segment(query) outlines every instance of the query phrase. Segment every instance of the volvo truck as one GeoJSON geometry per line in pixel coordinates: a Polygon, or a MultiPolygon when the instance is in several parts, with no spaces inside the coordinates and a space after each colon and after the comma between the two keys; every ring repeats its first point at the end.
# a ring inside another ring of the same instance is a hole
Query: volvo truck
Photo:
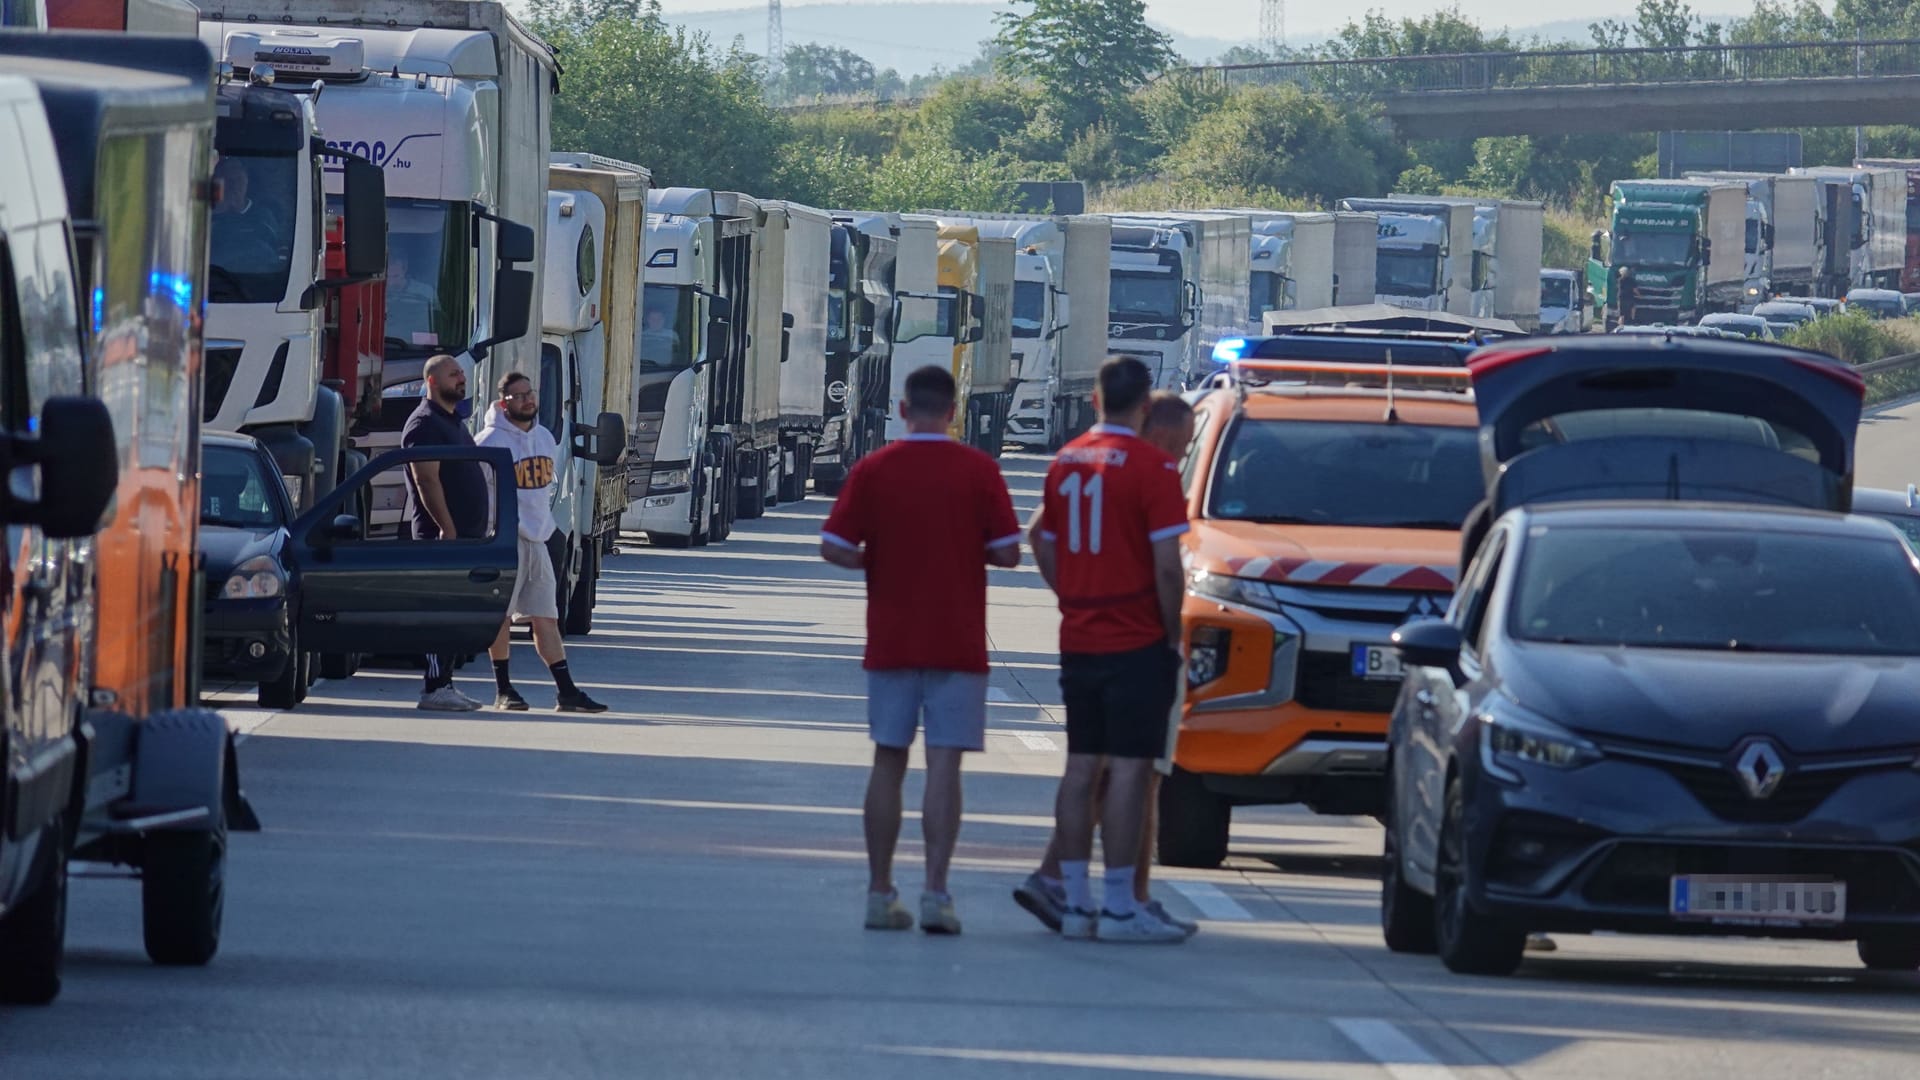
{"type": "MultiPolygon", "coordinates": [[[[1472,256],[1474,248],[1474,203],[1470,200],[1447,201],[1434,198],[1393,196],[1376,199],[1348,198],[1339,203],[1342,210],[1376,214],[1375,302],[1399,307],[1471,316],[1473,312],[1472,256]]],[[[1360,298],[1343,298],[1350,305],[1360,298]]]]}
{"type": "MultiPolygon", "coordinates": [[[[534,378],[540,405],[539,420],[555,439],[553,507],[557,529],[547,542],[556,571],[557,607],[564,634],[589,634],[603,559],[613,552],[629,499],[625,465],[630,446],[625,419],[633,414],[642,239],[651,174],[641,166],[588,154],[554,153],[550,158],[547,220],[544,235],[541,350],[538,370],[522,372],[534,378]]],[[[491,387],[476,387],[472,392],[490,398],[491,387]]]]}
{"type": "Polygon", "coordinates": [[[1750,284],[1745,304],[1761,303],[1775,295],[1816,295],[1816,268],[1822,264],[1824,205],[1819,196],[1819,179],[1810,176],[1718,171],[1687,173],[1688,179],[1745,183],[1749,193],[1748,246],[1763,245],[1765,253],[1764,273],[1766,288],[1756,293],[1750,284]]]}
{"type": "Polygon", "coordinates": [[[781,305],[785,318],[779,379],[779,430],[777,502],[803,501],[812,475],[814,450],[823,433],[826,406],[829,303],[833,222],[826,212],[789,201],[765,203],[767,221],[764,240],[767,248],[780,247],[778,262],[782,269],[781,305]]]}
{"type": "MultiPolygon", "coordinates": [[[[233,41],[232,63],[270,65],[279,80],[322,83],[313,108],[328,145],[363,157],[384,169],[389,224],[381,409],[354,441],[363,452],[397,446],[401,427],[421,397],[423,363],[438,352],[456,355],[475,387],[490,387],[501,372],[538,370],[540,338],[529,332],[544,242],[551,97],[558,90],[558,67],[551,50],[493,0],[353,0],[325,6],[306,0],[243,0],[203,13],[201,38],[224,53],[233,41]]],[[[405,497],[397,474],[377,485],[370,528],[382,536],[396,531],[405,497]]]]}
{"type": "Polygon", "coordinates": [[[1607,330],[1617,325],[1690,324],[1706,313],[1736,311],[1745,289],[1744,233],[1746,216],[1746,186],[1740,183],[1674,180],[1620,180],[1612,184],[1610,231],[1594,236],[1587,274],[1597,309],[1604,309],[1607,330]]]}

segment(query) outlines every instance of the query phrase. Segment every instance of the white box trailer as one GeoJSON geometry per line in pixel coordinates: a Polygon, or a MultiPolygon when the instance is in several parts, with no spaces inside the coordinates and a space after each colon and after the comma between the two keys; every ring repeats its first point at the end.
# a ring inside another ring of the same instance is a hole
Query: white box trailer
{"type": "MultiPolygon", "coordinates": [[[[1701,171],[1686,173],[1687,179],[1744,183],[1750,196],[1762,206],[1771,232],[1769,286],[1770,295],[1812,295],[1822,244],[1822,216],[1817,177],[1734,171],[1701,171]]],[[[1767,297],[1749,297],[1748,304],[1767,297]]]]}
{"type": "Polygon", "coordinates": [[[1240,336],[1245,332],[1249,283],[1251,222],[1244,214],[1228,212],[1197,212],[1172,215],[1176,221],[1188,224],[1199,269],[1199,319],[1190,337],[1191,350],[1183,370],[1183,379],[1192,377],[1211,356],[1214,345],[1224,339],[1240,336]]]}
{"type": "Polygon", "coordinates": [[[1905,168],[1843,167],[1796,168],[1793,173],[1850,183],[1854,218],[1851,229],[1839,231],[1851,245],[1851,286],[1898,288],[1905,261],[1907,220],[1906,207],[1907,178],[1905,168]]]}
{"type": "Polygon", "coordinates": [[[832,219],[825,211],[790,202],[764,203],[767,214],[766,229],[771,242],[774,232],[780,232],[781,306],[785,319],[782,363],[778,375],[779,427],[779,479],[776,489],[778,502],[796,502],[804,499],[810,477],[812,448],[824,425],[826,376],[827,315],[831,253],[832,219]]]}
{"type": "Polygon", "coordinates": [[[1016,283],[1017,248],[1015,240],[1006,236],[993,236],[982,233],[976,246],[978,290],[983,302],[981,340],[975,344],[970,400],[976,413],[971,442],[982,450],[998,458],[1004,445],[1014,386],[1013,345],[1013,308],[1016,283]]]}
{"type": "Polygon", "coordinates": [[[1108,355],[1108,324],[1112,222],[1100,215],[1074,215],[1067,218],[1064,250],[1065,286],[1069,303],[1068,321],[1059,353],[1058,379],[1053,392],[1060,422],[1055,427],[1057,440],[1064,441],[1088,429],[1093,421],[1091,396],[1100,366],[1108,355]]]}
{"type": "Polygon", "coordinates": [[[779,449],[781,361],[785,324],[783,297],[787,215],[784,210],[737,192],[714,192],[716,213],[753,223],[751,267],[745,312],[736,307],[732,317],[746,320],[745,363],[737,418],[730,425],[739,464],[738,518],[758,518],[774,500],[780,461],[779,449]]]}
{"type": "Polygon", "coordinates": [[[1378,215],[1370,212],[1350,211],[1337,211],[1333,214],[1335,225],[1333,258],[1334,286],[1330,305],[1370,304],[1374,301],[1378,237],[1378,215]]]}
{"type": "Polygon", "coordinates": [[[1494,247],[1493,299],[1492,317],[1514,322],[1530,333],[1538,331],[1540,320],[1540,273],[1543,257],[1545,207],[1543,203],[1518,200],[1493,200],[1486,204],[1497,217],[1494,247]]]}
{"type": "Polygon", "coordinates": [[[890,323],[893,340],[890,374],[890,391],[884,438],[889,442],[905,437],[906,429],[898,407],[904,399],[906,375],[921,367],[931,365],[951,370],[955,336],[926,331],[938,322],[938,294],[938,224],[930,217],[892,213],[884,215],[897,240],[894,267],[894,309],[890,323]],[[907,341],[899,340],[904,335],[911,335],[907,341]]]}

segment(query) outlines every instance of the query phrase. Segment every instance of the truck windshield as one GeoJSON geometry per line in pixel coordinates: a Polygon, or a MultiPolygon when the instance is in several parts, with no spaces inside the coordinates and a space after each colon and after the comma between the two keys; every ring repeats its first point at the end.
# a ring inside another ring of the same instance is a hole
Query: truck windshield
{"type": "Polygon", "coordinates": [[[1110,274],[1110,322],[1144,321],[1174,323],[1180,320],[1181,278],[1169,268],[1158,272],[1114,271],[1110,274]]]}
{"type": "Polygon", "coordinates": [[[1757,253],[1759,248],[1761,229],[1761,222],[1753,217],[1746,220],[1745,253],[1750,255],[1757,253]]]}
{"type": "Polygon", "coordinates": [[[1233,429],[1215,467],[1207,516],[1252,522],[1381,528],[1458,529],[1484,492],[1476,428],[1429,425],[1269,420],[1243,420],[1233,429]]]}
{"type": "Polygon", "coordinates": [[[1044,328],[1047,285],[1040,281],[1016,281],[1014,290],[1012,320],[1013,326],[1012,335],[1017,338],[1030,338],[1040,336],[1044,328]]]}
{"type": "Polygon", "coordinates": [[[386,309],[385,339],[389,357],[458,353],[466,348],[471,331],[472,261],[470,208],[466,203],[391,197],[388,201],[388,266],[385,287],[386,309]]]}
{"type": "Polygon", "coordinates": [[[1287,298],[1285,294],[1286,281],[1283,275],[1274,271],[1253,271],[1250,275],[1250,290],[1249,321],[1257,325],[1266,311],[1285,309],[1287,298]]]}
{"type": "Polygon", "coordinates": [[[693,339],[694,291],[689,285],[647,284],[645,288],[639,346],[641,373],[673,372],[688,369],[693,363],[693,339]]]}
{"type": "Polygon", "coordinates": [[[1616,264],[1643,267],[1682,267],[1690,264],[1692,249],[1692,238],[1689,232],[1637,232],[1618,235],[1613,253],[1616,264]]]}
{"type": "Polygon", "coordinates": [[[1439,252],[1437,246],[1426,246],[1415,250],[1380,248],[1376,254],[1376,292],[1383,295],[1429,296],[1438,295],[1439,252]]]}
{"type": "Polygon", "coordinates": [[[286,297],[293,259],[293,244],[298,222],[298,157],[291,155],[222,154],[214,175],[220,183],[220,197],[210,215],[208,300],[218,303],[275,303],[286,297]]]}
{"type": "Polygon", "coordinates": [[[1555,308],[1568,309],[1572,308],[1573,282],[1568,278],[1544,278],[1541,283],[1540,307],[1545,308],[1555,308]]]}

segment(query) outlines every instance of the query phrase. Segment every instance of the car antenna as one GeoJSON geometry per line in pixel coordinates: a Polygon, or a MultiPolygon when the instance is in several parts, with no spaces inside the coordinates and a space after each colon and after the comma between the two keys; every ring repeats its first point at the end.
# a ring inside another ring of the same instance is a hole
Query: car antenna
{"type": "Polygon", "coordinates": [[[1385,351],[1387,406],[1383,422],[1391,424],[1398,423],[1399,419],[1395,405],[1395,387],[1392,354],[1390,346],[1385,351]]]}

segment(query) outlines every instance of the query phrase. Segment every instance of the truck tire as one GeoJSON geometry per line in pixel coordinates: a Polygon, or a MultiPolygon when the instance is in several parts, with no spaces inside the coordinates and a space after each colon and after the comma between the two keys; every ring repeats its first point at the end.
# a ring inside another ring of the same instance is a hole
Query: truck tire
{"type": "Polygon", "coordinates": [[[63,842],[66,833],[63,819],[57,818],[43,827],[34,856],[43,866],[39,888],[0,919],[0,1004],[45,1005],[54,1000],[60,991],[66,920],[68,877],[63,842]]]}
{"type": "Polygon", "coordinates": [[[298,634],[296,629],[290,637],[290,652],[283,671],[275,679],[258,684],[257,703],[262,708],[282,710],[291,710],[297,706],[304,695],[305,672],[298,634]]]}
{"type": "Polygon", "coordinates": [[[836,496],[844,484],[847,470],[837,464],[828,466],[825,470],[814,474],[812,480],[814,493],[827,497],[836,496]]]}
{"type": "Polygon", "coordinates": [[[790,447],[795,466],[789,470],[784,466],[789,447],[784,443],[779,451],[781,457],[782,469],[778,494],[779,503],[792,503],[801,501],[805,494],[806,477],[802,455],[805,448],[804,444],[795,443],[790,447]]]}
{"type": "Polygon", "coordinates": [[[205,830],[154,832],[144,839],[142,859],[142,905],[144,945],[154,963],[170,966],[203,966],[217,953],[223,919],[225,862],[227,831],[224,817],[217,815],[213,827],[205,830]]]}
{"type": "Polygon", "coordinates": [[[754,520],[762,516],[765,509],[765,496],[764,487],[767,470],[766,450],[747,450],[738,456],[739,471],[735,478],[737,495],[735,512],[737,520],[754,520]]]}
{"type": "Polygon", "coordinates": [[[583,555],[583,565],[570,595],[561,626],[563,635],[576,637],[590,634],[592,627],[592,617],[599,571],[599,549],[596,543],[583,555]]]}
{"type": "Polygon", "coordinates": [[[1218,867],[1227,855],[1231,818],[1231,806],[1226,800],[1209,790],[1200,776],[1175,766],[1161,786],[1159,801],[1158,855],[1161,863],[1168,866],[1212,869],[1218,867]]]}
{"type": "Polygon", "coordinates": [[[319,653],[318,669],[320,677],[329,680],[342,680],[350,678],[356,673],[362,657],[359,653],[319,653]]]}

